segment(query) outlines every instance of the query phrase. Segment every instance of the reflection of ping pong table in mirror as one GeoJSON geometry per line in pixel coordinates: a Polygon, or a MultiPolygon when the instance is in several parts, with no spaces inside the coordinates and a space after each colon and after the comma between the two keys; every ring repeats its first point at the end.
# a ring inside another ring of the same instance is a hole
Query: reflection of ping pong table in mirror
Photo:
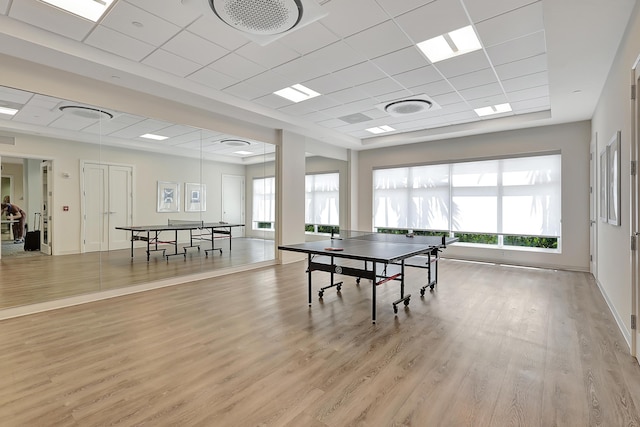
{"type": "Polygon", "coordinates": [[[234,224],[223,222],[213,222],[178,220],[169,220],[166,225],[129,226],[115,227],[117,230],[131,231],[131,257],[134,258],[134,242],[139,241],[146,242],[147,261],[149,261],[151,252],[162,252],[162,255],[168,260],[170,256],[182,255],[186,258],[188,248],[197,248],[200,252],[200,245],[194,243],[200,241],[207,241],[211,242],[211,247],[204,250],[207,257],[209,252],[218,251],[222,254],[222,247],[215,247],[215,240],[220,239],[229,239],[229,250],[231,250],[232,229],[236,227],[243,227],[245,224],[234,224]],[[179,243],[178,236],[178,231],[189,231],[189,237],[188,244],[182,245],[182,252],[178,252],[179,243]],[[174,249],[169,253],[166,252],[167,248],[163,248],[158,245],[168,245],[174,249]],[[169,234],[173,233],[172,237],[163,238],[161,233],[169,234]]]}
{"type": "Polygon", "coordinates": [[[391,281],[400,281],[400,298],[391,303],[396,314],[397,305],[401,303],[408,306],[411,295],[404,293],[405,283],[405,266],[427,269],[427,283],[420,291],[422,297],[427,287],[433,289],[437,282],[437,264],[440,251],[459,239],[455,238],[436,236],[421,236],[410,234],[405,235],[349,231],[340,231],[340,237],[326,240],[279,246],[278,249],[308,254],[308,301],[311,306],[312,282],[312,271],[324,271],[330,273],[330,284],[320,289],[318,297],[322,298],[325,290],[334,286],[340,292],[343,282],[334,282],[334,274],[356,277],[356,283],[360,284],[360,279],[368,279],[372,281],[372,323],[376,322],[376,287],[391,281]],[[336,259],[352,260],[365,262],[362,268],[348,263],[338,263],[336,259]],[[393,273],[390,266],[396,266],[393,273]]]}

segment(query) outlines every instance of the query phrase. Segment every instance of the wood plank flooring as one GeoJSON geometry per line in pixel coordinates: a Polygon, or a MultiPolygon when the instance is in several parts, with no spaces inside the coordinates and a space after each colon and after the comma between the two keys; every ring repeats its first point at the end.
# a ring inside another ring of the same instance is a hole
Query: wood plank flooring
{"type": "Polygon", "coordinates": [[[86,294],[138,285],[159,280],[224,269],[274,259],[274,242],[269,240],[246,238],[233,238],[231,252],[227,241],[216,242],[216,247],[223,247],[222,254],[215,252],[206,257],[203,250],[189,249],[186,258],[182,256],[171,257],[168,262],[158,252],[153,254],[147,263],[145,248],[136,248],[132,260],[129,249],[58,256],[3,256],[0,260],[0,309],[8,308],[51,301],[86,294]]]}
{"type": "MultiPolygon", "coordinates": [[[[305,266],[303,262],[254,270],[0,322],[0,421],[5,426],[357,426],[640,426],[640,365],[633,359],[592,277],[585,273],[532,269],[442,260],[437,290],[419,298],[423,270],[411,269],[408,289],[413,295],[410,305],[395,316],[390,304],[397,296],[397,283],[390,282],[378,288],[378,323],[370,323],[371,284],[346,278],[341,293],[328,289],[320,301],[314,291],[312,307],[307,306],[305,266]]],[[[327,279],[327,275],[314,272],[314,283],[319,288],[327,279]]]]}

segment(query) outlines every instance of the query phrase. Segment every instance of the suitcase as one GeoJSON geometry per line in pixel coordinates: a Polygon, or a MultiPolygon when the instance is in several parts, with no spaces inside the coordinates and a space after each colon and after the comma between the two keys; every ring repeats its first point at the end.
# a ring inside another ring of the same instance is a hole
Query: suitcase
{"type": "Polygon", "coordinates": [[[34,213],[34,226],[35,230],[29,231],[26,232],[24,242],[24,251],[39,251],[40,249],[41,234],[40,227],[40,213],[34,213]]]}

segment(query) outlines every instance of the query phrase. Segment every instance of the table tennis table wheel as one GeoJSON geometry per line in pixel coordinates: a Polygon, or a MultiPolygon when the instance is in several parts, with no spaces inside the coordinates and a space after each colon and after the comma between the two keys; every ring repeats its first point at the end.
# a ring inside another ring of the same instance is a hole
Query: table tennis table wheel
{"type": "Polygon", "coordinates": [[[337,286],[336,284],[336,289],[339,293],[341,290],[341,285],[339,284],[337,286]]]}
{"type": "Polygon", "coordinates": [[[324,291],[322,290],[321,290],[318,292],[319,298],[323,298],[324,291]]]}
{"type": "Polygon", "coordinates": [[[356,280],[356,284],[359,285],[360,283],[361,278],[358,277],[356,280]]]}

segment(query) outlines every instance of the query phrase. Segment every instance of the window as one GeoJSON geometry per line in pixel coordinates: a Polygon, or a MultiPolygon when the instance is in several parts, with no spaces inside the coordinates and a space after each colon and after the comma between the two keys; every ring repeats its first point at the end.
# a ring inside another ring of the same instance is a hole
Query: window
{"type": "Polygon", "coordinates": [[[561,155],[555,154],[526,157],[375,170],[373,178],[374,192],[373,223],[375,228],[387,228],[448,231],[459,237],[461,241],[476,243],[549,248],[557,248],[557,242],[561,232],[561,155]]]}
{"type": "Polygon", "coordinates": [[[268,177],[266,178],[257,178],[253,179],[253,199],[252,228],[255,230],[274,230],[275,218],[275,177],[268,177]]]}
{"type": "Polygon", "coordinates": [[[339,224],[339,173],[324,173],[322,174],[306,175],[305,180],[305,230],[312,232],[330,232],[336,228],[339,224]]]}

